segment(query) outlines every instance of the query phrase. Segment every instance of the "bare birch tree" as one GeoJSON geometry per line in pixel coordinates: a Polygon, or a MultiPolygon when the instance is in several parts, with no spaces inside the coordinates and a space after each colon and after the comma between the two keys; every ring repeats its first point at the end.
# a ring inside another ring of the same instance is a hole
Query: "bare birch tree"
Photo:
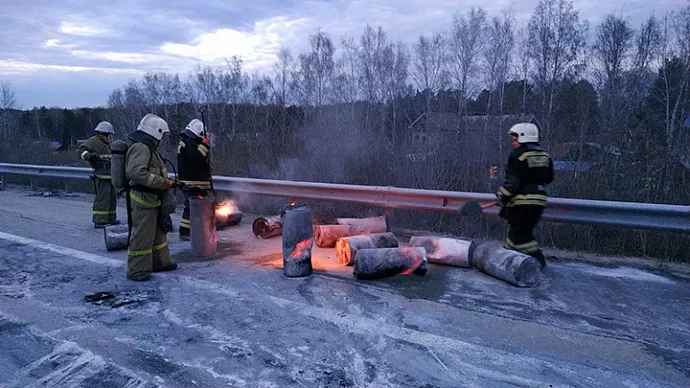
{"type": "Polygon", "coordinates": [[[487,12],[482,8],[473,8],[465,15],[456,12],[453,19],[453,27],[450,42],[450,48],[451,52],[449,59],[452,64],[451,68],[453,73],[458,92],[459,114],[467,114],[467,98],[471,96],[479,85],[474,80],[478,70],[478,62],[479,56],[485,44],[485,36],[487,12]]]}
{"type": "Polygon", "coordinates": [[[562,92],[562,81],[568,77],[576,77],[582,70],[581,62],[583,51],[586,46],[585,36],[588,25],[579,21],[579,14],[573,7],[572,0],[540,0],[529,22],[529,48],[528,53],[535,61],[535,71],[534,78],[536,86],[542,100],[542,113],[545,132],[545,138],[551,136],[553,114],[559,97],[562,92]]]}
{"type": "Polygon", "coordinates": [[[426,104],[425,111],[428,115],[431,109],[430,107],[433,96],[442,88],[445,83],[445,48],[446,43],[441,34],[436,33],[430,38],[420,35],[414,47],[414,59],[412,63],[411,75],[415,82],[417,87],[424,95],[426,104]]]}
{"type": "Polygon", "coordinates": [[[288,120],[288,112],[287,108],[288,104],[292,102],[294,98],[293,85],[293,76],[296,72],[294,59],[289,49],[283,48],[278,52],[277,61],[274,66],[273,91],[275,94],[275,98],[276,103],[279,108],[279,112],[277,119],[280,136],[278,143],[284,149],[287,144],[288,120]]]}
{"type": "MultiPolygon", "coordinates": [[[[242,107],[242,103],[246,101],[249,93],[249,76],[243,72],[243,60],[237,56],[233,56],[226,64],[224,68],[220,73],[218,77],[220,90],[219,92],[220,96],[219,100],[225,105],[221,110],[222,116],[225,117],[225,107],[229,108],[231,121],[230,122],[230,136],[233,137],[237,135],[239,123],[238,122],[242,107]]],[[[223,124],[224,120],[221,120],[221,135],[225,133],[223,124]]]]}
{"type": "Polygon", "coordinates": [[[527,99],[528,91],[530,86],[529,82],[531,70],[531,67],[534,62],[530,55],[529,40],[529,30],[526,26],[522,26],[517,33],[517,59],[515,65],[515,71],[517,78],[522,84],[521,109],[521,113],[525,115],[527,108],[527,99]]]}
{"type": "Polygon", "coordinates": [[[364,127],[366,131],[372,131],[374,128],[383,126],[383,119],[385,112],[383,106],[386,97],[385,86],[385,73],[384,52],[389,46],[388,37],[380,25],[375,31],[370,25],[367,25],[360,39],[359,61],[360,69],[360,80],[367,103],[365,117],[365,123],[364,127]]]}
{"type": "Polygon", "coordinates": [[[408,71],[410,59],[406,46],[401,41],[388,46],[384,51],[382,61],[384,73],[384,83],[385,97],[390,104],[392,116],[389,128],[389,135],[391,150],[395,149],[398,142],[397,140],[399,100],[408,90],[408,71]]]}
{"type": "Polygon", "coordinates": [[[1,140],[5,142],[9,139],[13,131],[14,123],[12,109],[18,109],[15,92],[12,90],[10,82],[4,81],[0,85],[0,109],[2,113],[0,121],[0,127],[2,131],[0,133],[2,136],[1,140]]]}
{"type": "Polygon", "coordinates": [[[318,107],[323,106],[327,99],[334,69],[334,55],[335,49],[329,34],[319,28],[315,34],[310,37],[311,51],[314,72],[313,74],[316,91],[316,103],[318,107]]]}
{"type": "Polygon", "coordinates": [[[286,107],[291,99],[291,78],[294,71],[295,63],[290,50],[286,48],[282,48],[277,55],[277,60],[273,68],[274,76],[273,80],[276,104],[282,107],[286,107]]]}
{"type": "Polygon", "coordinates": [[[600,91],[601,107],[603,115],[603,129],[605,134],[619,132],[629,110],[624,105],[623,97],[627,92],[628,88],[624,76],[628,69],[632,65],[631,60],[634,32],[627,22],[621,17],[609,14],[596,29],[594,44],[592,48],[597,65],[595,72],[600,84],[600,91]]]}
{"type": "Polygon", "coordinates": [[[491,21],[487,29],[488,41],[482,52],[485,64],[484,71],[485,83],[490,91],[487,106],[487,115],[492,109],[492,91],[496,91],[498,95],[499,110],[502,114],[503,109],[504,85],[508,77],[508,73],[510,65],[510,59],[514,44],[513,17],[507,10],[502,17],[496,15],[491,21]]]}

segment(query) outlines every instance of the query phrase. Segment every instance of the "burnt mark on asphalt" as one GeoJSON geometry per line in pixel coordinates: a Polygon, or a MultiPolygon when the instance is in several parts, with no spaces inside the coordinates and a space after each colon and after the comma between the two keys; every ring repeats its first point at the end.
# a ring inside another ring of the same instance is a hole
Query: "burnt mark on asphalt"
{"type": "Polygon", "coordinates": [[[216,251],[215,255],[208,257],[197,257],[191,254],[189,248],[180,251],[175,253],[171,252],[171,256],[174,262],[183,263],[205,262],[221,260],[228,257],[234,257],[239,256],[244,252],[242,248],[244,244],[242,243],[221,240],[217,242],[216,251]]]}
{"type": "Polygon", "coordinates": [[[99,292],[84,296],[85,302],[99,306],[114,308],[127,307],[138,307],[149,302],[159,302],[160,298],[151,291],[131,291],[115,292],[109,291],[99,292]]]}

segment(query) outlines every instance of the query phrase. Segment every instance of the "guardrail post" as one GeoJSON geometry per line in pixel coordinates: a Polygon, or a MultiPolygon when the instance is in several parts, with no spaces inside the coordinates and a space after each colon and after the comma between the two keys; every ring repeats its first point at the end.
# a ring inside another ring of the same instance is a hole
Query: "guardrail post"
{"type": "Polygon", "coordinates": [[[385,208],[385,214],[386,226],[386,231],[388,232],[392,232],[395,226],[395,224],[394,209],[390,208],[385,208]]]}
{"type": "Polygon", "coordinates": [[[6,189],[7,185],[6,179],[7,175],[3,174],[0,174],[0,191],[2,191],[6,189]]]}

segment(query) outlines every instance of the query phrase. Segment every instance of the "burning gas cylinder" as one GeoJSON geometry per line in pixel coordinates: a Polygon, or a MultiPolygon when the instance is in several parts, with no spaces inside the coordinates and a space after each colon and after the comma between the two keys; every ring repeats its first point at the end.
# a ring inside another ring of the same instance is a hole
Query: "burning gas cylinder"
{"type": "Polygon", "coordinates": [[[215,255],[217,251],[217,240],[215,216],[215,199],[208,197],[195,197],[193,196],[189,198],[190,208],[190,222],[191,226],[190,237],[190,251],[194,257],[210,257],[215,255]]]}
{"type": "Polygon", "coordinates": [[[242,219],[243,214],[234,201],[230,200],[231,201],[224,201],[221,203],[216,205],[215,214],[215,219],[216,229],[222,229],[226,227],[236,225],[240,223],[242,219]]]}
{"type": "Polygon", "coordinates": [[[282,211],[282,234],[283,252],[284,274],[288,277],[303,277],[312,274],[312,266],[311,257],[314,239],[313,236],[313,230],[312,217],[310,208],[305,205],[297,205],[293,202],[282,211]]]}

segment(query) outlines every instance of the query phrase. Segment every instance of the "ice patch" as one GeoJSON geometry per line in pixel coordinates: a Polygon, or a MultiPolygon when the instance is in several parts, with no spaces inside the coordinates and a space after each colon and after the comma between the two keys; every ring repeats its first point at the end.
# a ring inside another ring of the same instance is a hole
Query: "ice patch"
{"type": "Polygon", "coordinates": [[[638,281],[644,281],[668,284],[675,284],[675,282],[668,278],[645,271],[628,267],[610,268],[606,268],[587,266],[580,266],[579,270],[598,276],[609,277],[638,281]]]}

